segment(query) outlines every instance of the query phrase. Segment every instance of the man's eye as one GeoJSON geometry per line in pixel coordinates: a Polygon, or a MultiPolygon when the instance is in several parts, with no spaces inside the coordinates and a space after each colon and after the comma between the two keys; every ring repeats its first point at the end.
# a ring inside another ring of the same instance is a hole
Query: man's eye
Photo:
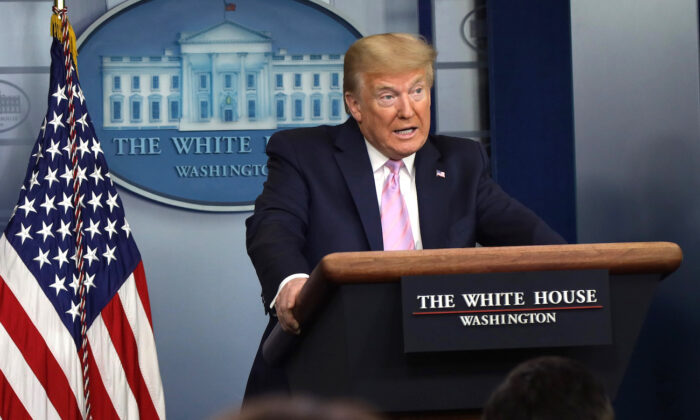
{"type": "Polygon", "coordinates": [[[390,94],[385,94],[387,95],[381,95],[378,97],[378,101],[381,106],[388,106],[392,105],[395,101],[396,97],[395,96],[390,94]]]}

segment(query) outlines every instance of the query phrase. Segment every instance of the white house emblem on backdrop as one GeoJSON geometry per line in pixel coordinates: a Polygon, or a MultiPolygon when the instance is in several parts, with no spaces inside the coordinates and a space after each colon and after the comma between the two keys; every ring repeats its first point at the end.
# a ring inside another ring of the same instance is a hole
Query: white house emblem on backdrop
{"type": "Polygon", "coordinates": [[[25,92],[15,85],[6,81],[0,80],[0,132],[8,131],[20,124],[26,119],[29,113],[29,99],[25,92]]]}
{"type": "Polygon", "coordinates": [[[300,0],[237,0],[234,12],[225,12],[219,0],[199,0],[195,8],[189,0],[149,0],[114,9],[99,20],[99,25],[83,34],[79,40],[81,83],[88,99],[94,125],[115,181],[122,186],[148,198],[172,205],[204,211],[250,211],[267,175],[265,148],[270,136],[280,129],[342,123],[347,117],[343,104],[342,86],[344,51],[361,35],[344,20],[317,3],[300,0]],[[162,15],[166,9],[169,14],[166,20],[162,15]]]}
{"type": "Polygon", "coordinates": [[[177,42],[180,46],[180,54],[166,49],[161,56],[107,56],[102,58],[103,78],[103,128],[108,129],[123,129],[172,128],[181,131],[216,130],[274,130],[278,128],[338,122],[346,117],[342,104],[342,78],[343,54],[289,54],[284,48],[273,53],[271,34],[254,31],[231,21],[226,21],[196,33],[181,33],[177,42]]]}

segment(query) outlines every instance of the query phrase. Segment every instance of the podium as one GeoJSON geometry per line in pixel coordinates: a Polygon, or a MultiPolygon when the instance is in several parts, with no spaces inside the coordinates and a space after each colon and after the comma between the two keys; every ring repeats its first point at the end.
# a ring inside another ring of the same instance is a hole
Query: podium
{"type": "Polygon", "coordinates": [[[286,333],[277,325],[264,344],[263,353],[268,362],[284,364],[292,393],[306,393],[333,398],[353,398],[367,401],[382,411],[396,413],[470,413],[481,408],[492,391],[517,364],[530,358],[546,355],[558,355],[581,361],[602,380],[611,398],[615,397],[656,286],[660,280],[675,270],[681,264],[682,252],[675,243],[649,242],[475,248],[408,251],[338,253],[326,256],[313,271],[301,292],[295,315],[300,322],[302,333],[299,337],[286,333]],[[609,293],[612,342],[607,345],[562,346],[519,348],[499,349],[416,353],[406,353],[403,348],[402,305],[400,280],[403,276],[484,273],[516,273],[605,269],[609,275],[609,293]]]}

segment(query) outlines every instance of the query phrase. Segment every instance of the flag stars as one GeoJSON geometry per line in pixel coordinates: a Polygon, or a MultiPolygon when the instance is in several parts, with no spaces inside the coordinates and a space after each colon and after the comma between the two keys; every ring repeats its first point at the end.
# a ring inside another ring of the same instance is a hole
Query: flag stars
{"type": "MultiPolygon", "coordinates": [[[[39,136],[29,159],[29,169],[21,186],[20,197],[12,213],[15,218],[9,225],[7,235],[17,247],[21,257],[40,283],[45,294],[52,301],[59,302],[58,311],[64,313],[61,319],[68,324],[71,318],[75,327],[85,315],[85,302],[78,299],[79,295],[89,293],[100,285],[105,286],[96,293],[106,292],[107,285],[102,278],[115,270],[121,272],[127,268],[122,266],[127,257],[130,267],[134,252],[124,253],[112,239],[118,242],[124,234],[129,240],[128,246],[134,247],[129,223],[124,220],[118,194],[114,188],[104,159],[105,153],[96,137],[90,115],[84,107],[85,100],[84,93],[77,82],[77,71],[72,67],[68,70],[74,78],[74,84],[69,87],[67,83],[53,80],[48,92],[49,106],[41,125],[39,136]],[[73,131],[72,139],[67,138],[67,130],[78,128],[77,137],[73,131]],[[79,216],[82,207],[82,216],[74,221],[72,212],[79,216]],[[82,240],[79,247],[74,243],[78,237],[82,240]],[[49,126],[54,130],[48,133],[49,126]]],[[[110,296],[99,296],[101,305],[103,300],[110,300],[110,296]]]]}
{"type": "Polygon", "coordinates": [[[38,143],[37,146],[37,152],[33,154],[32,153],[32,157],[36,157],[35,163],[37,163],[43,156],[41,143],[38,143]]]}
{"type": "Polygon", "coordinates": [[[96,193],[92,192],[92,198],[87,203],[93,207],[93,212],[95,212],[98,206],[99,207],[103,207],[100,201],[103,194],[101,192],[98,196],[94,194],[96,193]]]}
{"type": "Polygon", "coordinates": [[[72,172],[68,165],[66,163],[64,172],[60,177],[66,180],[66,186],[69,186],[71,181],[72,181],[72,172]]]}
{"type": "Polygon", "coordinates": [[[41,269],[45,263],[50,265],[50,262],[48,257],[49,253],[48,249],[45,253],[39,247],[39,252],[37,256],[33,260],[38,262],[40,267],[39,268],[41,269]]]}
{"type": "Polygon", "coordinates": [[[95,224],[95,221],[91,219],[89,228],[86,229],[86,232],[90,232],[90,239],[92,240],[95,234],[101,235],[98,228],[100,223],[99,219],[95,224]]]}
{"type": "Polygon", "coordinates": [[[108,200],[107,198],[106,203],[109,207],[110,211],[110,213],[112,212],[114,207],[119,207],[118,202],[117,204],[118,194],[114,193],[116,194],[113,197],[111,193],[112,192],[108,192],[108,200]]]}
{"type": "Polygon", "coordinates": [[[23,205],[19,206],[19,208],[25,211],[25,218],[29,213],[37,211],[34,209],[34,205],[35,199],[32,199],[30,202],[25,195],[25,202],[23,205]]]}
{"type": "Polygon", "coordinates": [[[100,181],[104,181],[104,178],[101,173],[101,168],[97,165],[95,165],[95,168],[91,175],[89,176],[92,177],[95,181],[96,186],[99,182],[100,181]]]}
{"type": "Polygon", "coordinates": [[[78,166],[76,176],[79,182],[81,182],[87,180],[86,172],[87,170],[86,166],[85,168],[78,166]]]}
{"type": "Polygon", "coordinates": [[[56,142],[52,139],[51,142],[51,146],[45,151],[50,154],[51,154],[51,161],[53,162],[54,159],[56,154],[61,154],[61,152],[58,147],[60,143],[56,142]]]}
{"type": "Polygon", "coordinates": [[[53,127],[54,133],[56,132],[58,127],[64,127],[65,129],[65,126],[61,120],[63,114],[57,115],[55,111],[53,113],[53,119],[49,122],[53,127]]]}
{"type": "Polygon", "coordinates": [[[30,192],[31,191],[34,185],[40,185],[40,183],[38,181],[38,176],[39,172],[38,170],[34,172],[33,172],[30,179],[30,184],[28,188],[30,192]]]}
{"type": "Polygon", "coordinates": [[[84,282],[85,290],[85,294],[89,293],[91,287],[96,287],[94,283],[95,275],[96,274],[90,275],[86,273],[84,282]]]}
{"type": "Polygon", "coordinates": [[[82,106],[85,99],[82,89],[79,89],[77,84],[75,85],[74,86],[74,93],[80,101],[80,103],[82,106]]]}
{"type": "Polygon", "coordinates": [[[71,315],[72,317],[72,321],[75,322],[75,318],[79,316],[80,315],[79,310],[79,306],[78,304],[74,304],[71,300],[71,309],[67,311],[66,312],[66,313],[71,315]]]}
{"type": "Polygon", "coordinates": [[[51,210],[56,210],[56,208],[54,204],[55,197],[49,197],[49,195],[45,193],[45,199],[43,203],[39,206],[45,208],[46,212],[47,216],[51,210]]]}
{"type": "Polygon", "coordinates": [[[87,115],[89,114],[85,113],[75,122],[81,124],[81,128],[83,132],[85,132],[87,127],[88,127],[88,123],[86,121],[87,115]]]}
{"type": "Polygon", "coordinates": [[[117,232],[115,227],[116,223],[116,220],[113,221],[108,219],[107,222],[107,226],[103,229],[109,234],[108,236],[111,241],[111,237],[114,233],[116,236],[117,232]]]}
{"type": "Polygon", "coordinates": [[[80,285],[80,278],[74,274],[73,275],[73,279],[71,283],[69,285],[73,290],[73,294],[77,296],[80,285]]]}
{"type": "Polygon", "coordinates": [[[37,233],[43,236],[43,242],[45,243],[46,240],[49,236],[54,237],[54,235],[51,230],[53,223],[48,224],[47,226],[46,223],[42,221],[42,229],[36,232],[37,233]]]}
{"type": "Polygon", "coordinates": [[[53,283],[48,287],[54,288],[56,292],[57,297],[61,290],[63,290],[67,292],[67,289],[64,284],[65,282],[65,277],[61,278],[60,279],[58,275],[55,275],[55,279],[53,283]]]}
{"type": "Polygon", "coordinates": [[[114,255],[115,249],[116,251],[116,245],[112,248],[109,247],[109,245],[106,245],[106,250],[107,251],[102,254],[104,258],[105,256],[106,262],[108,267],[112,260],[116,260],[116,258],[114,255]]]}
{"type": "Polygon", "coordinates": [[[65,240],[65,238],[68,234],[68,236],[72,235],[71,231],[70,230],[70,223],[71,222],[67,223],[62,220],[60,220],[61,223],[61,227],[56,231],[61,234],[61,240],[65,240]]]}
{"type": "Polygon", "coordinates": [[[45,181],[49,183],[49,188],[51,188],[54,181],[55,182],[59,182],[56,176],[58,169],[56,169],[48,168],[48,170],[47,174],[44,178],[45,181]]]}
{"type": "Polygon", "coordinates": [[[73,145],[74,145],[74,141],[72,141],[69,139],[68,138],[66,146],[65,146],[61,149],[64,150],[69,158],[71,157],[73,145]]]}
{"type": "Polygon", "coordinates": [[[64,250],[61,250],[60,248],[56,251],[58,252],[56,256],[52,258],[57,261],[60,269],[64,263],[68,264],[68,256],[67,258],[68,249],[64,250]]]}
{"type": "Polygon", "coordinates": [[[92,140],[92,144],[91,149],[94,153],[95,155],[95,159],[97,159],[99,154],[103,152],[100,144],[98,140],[94,138],[92,140]]]}
{"type": "Polygon", "coordinates": [[[80,194],[78,197],[78,205],[82,208],[86,207],[85,206],[84,202],[83,204],[84,195],[80,194]]]}
{"type": "Polygon", "coordinates": [[[58,203],[58,205],[64,207],[64,212],[67,213],[69,208],[73,208],[73,205],[71,201],[71,198],[69,197],[64,193],[63,194],[63,199],[62,201],[58,203]]]}
{"type": "Polygon", "coordinates": [[[23,223],[22,225],[21,223],[21,228],[19,233],[16,234],[16,236],[20,236],[21,238],[21,243],[24,244],[25,239],[33,239],[29,231],[32,225],[25,227],[23,223]]]}
{"type": "Polygon", "coordinates": [[[79,138],[79,145],[77,149],[80,153],[80,158],[82,159],[85,153],[90,153],[90,150],[88,145],[88,141],[86,141],[81,138],[79,138]]]}
{"type": "Polygon", "coordinates": [[[56,98],[57,104],[59,107],[61,100],[66,100],[67,102],[67,98],[65,94],[65,86],[62,87],[59,83],[57,86],[56,92],[51,95],[56,98]]]}
{"type": "Polygon", "coordinates": [[[98,249],[95,247],[94,249],[89,246],[87,246],[87,251],[83,258],[88,261],[88,267],[90,267],[93,261],[99,260],[99,257],[97,257],[96,253],[98,249]]]}
{"type": "Polygon", "coordinates": [[[122,227],[122,230],[124,230],[126,234],[127,239],[128,238],[131,232],[130,226],[129,225],[125,218],[124,220],[124,223],[122,227]]]}

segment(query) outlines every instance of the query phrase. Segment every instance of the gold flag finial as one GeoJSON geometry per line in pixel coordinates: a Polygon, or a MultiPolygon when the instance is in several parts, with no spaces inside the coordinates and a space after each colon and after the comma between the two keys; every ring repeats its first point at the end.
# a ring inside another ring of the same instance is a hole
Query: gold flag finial
{"type": "MultiPolygon", "coordinates": [[[[51,18],[51,35],[63,43],[63,29],[61,19],[59,15],[60,13],[66,14],[66,0],[54,0],[54,7],[53,9],[54,13],[51,18]]],[[[73,29],[68,20],[67,16],[65,16],[65,21],[68,28],[68,39],[70,51],[73,61],[74,66],[77,73],[77,47],[76,38],[73,29]]]]}

